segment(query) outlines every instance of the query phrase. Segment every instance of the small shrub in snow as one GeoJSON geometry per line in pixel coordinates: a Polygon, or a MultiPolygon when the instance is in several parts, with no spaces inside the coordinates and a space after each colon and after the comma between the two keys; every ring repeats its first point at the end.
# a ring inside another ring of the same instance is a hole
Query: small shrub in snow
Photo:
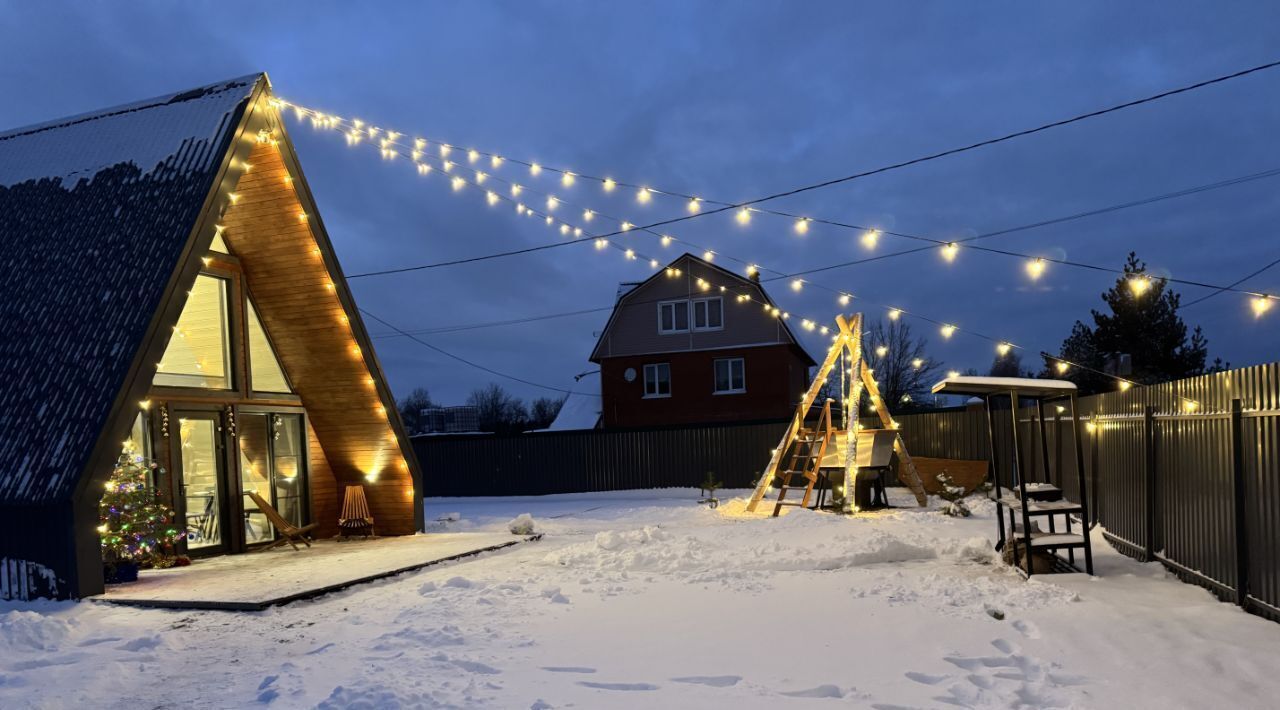
{"type": "Polygon", "coordinates": [[[509,522],[508,526],[511,533],[517,535],[530,535],[535,533],[536,527],[536,523],[530,514],[526,513],[518,516],[509,522]]]}
{"type": "Polygon", "coordinates": [[[936,475],[936,479],[941,487],[940,495],[946,503],[941,510],[943,514],[953,517],[969,517],[972,513],[963,500],[965,493],[964,487],[955,485],[949,474],[944,471],[936,475]]]}

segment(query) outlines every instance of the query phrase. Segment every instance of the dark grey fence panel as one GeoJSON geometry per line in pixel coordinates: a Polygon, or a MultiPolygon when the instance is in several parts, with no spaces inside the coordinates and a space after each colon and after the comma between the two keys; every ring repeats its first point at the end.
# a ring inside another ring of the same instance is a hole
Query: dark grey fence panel
{"type": "Polygon", "coordinates": [[[1097,448],[1100,520],[1109,533],[1141,549],[1146,547],[1147,538],[1145,524],[1149,512],[1146,494],[1146,472],[1145,421],[1141,418],[1099,419],[1093,434],[1097,448]]]}
{"type": "Polygon", "coordinates": [[[1248,502],[1246,520],[1249,580],[1249,596],[1274,609],[1280,609],[1280,455],[1280,413],[1271,412],[1245,416],[1242,421],[1242,440],[1244,477],[1246,482],[1245,497],[1248,502]]]}
{"type": "Polygon", "coordinates": [[[424,472],[424,492],[429,496],[535,495],[632,489],[698,486],[710,471],[729,488],[749,487],[763,469],[787,426],[786,421],[666,429],[598,430],[501,435],[494,434],[422,436],[412,437],[416,453],[424,472]]]}
{"type": "Polygon", "coordinates": [[[1154,548],[1157,554],[1232,588],[1236,585],[1234,493],[1230,423],[1230,415],[1192,416],[1159,417],[1155,421],[1157,505],[1154,548]]]}

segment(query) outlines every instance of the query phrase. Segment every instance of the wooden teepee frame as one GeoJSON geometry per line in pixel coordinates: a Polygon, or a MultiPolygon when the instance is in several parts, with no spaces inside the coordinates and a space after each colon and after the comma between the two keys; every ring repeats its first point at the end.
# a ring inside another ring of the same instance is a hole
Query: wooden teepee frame
{"type": "MultiPolygon", "coordinates": [[[[830,430],[825,435],[845,435],[845,455],[844,465],[846,476],[845,512],[852,512],[853,486],[856,472],[859,405],[864,389],[884,429],[896,431],[898,427],[884,403],[872,373],[863,359],[861,342],[862,326],[862,314],[853,314],[848,320],[842,315],[835,317],[839,330],[829,351],[798,407],[788,428],[778,446],[773,452],[768,466],[759,480],[747,508],[748,512],[754,512],[770,489],[775,477],[779,474],[784,458],[804,428],[805,418],[832,370],[847,352],[851,365],[851,388],[844,400],[846,427],[843,431],[830,430]]],[[[900,479],[914,494],[920,507],[926,506],[926,495],[917,470],[907,450],[900,434],[895,434],[894,449],[899,458],[898,474],[900,479]]]]}

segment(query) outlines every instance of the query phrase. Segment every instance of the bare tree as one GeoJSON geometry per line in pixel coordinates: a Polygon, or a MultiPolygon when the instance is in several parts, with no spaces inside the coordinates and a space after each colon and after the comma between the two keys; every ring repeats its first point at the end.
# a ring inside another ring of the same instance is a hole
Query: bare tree
{"type": "Polygon", "coordinates": [[[530,429],[545,429],[554,421],[565,401],[565,398],[554,399],[549,397],[540,397],[533,402],[530,411],[530,429]]]}
{"type": "Polygon", "coordinates": [[[418,433],[422,431],[425,425],[425,421],[422,415],[423,411],[434,406],[427,389],[419,386],[405,396],[397,400],[397,407],[406,429],[409,433],[418,433]]]}
{"type": "Polygon", "coordinates": [[[481,430],[504,433],[519,432],[526,428],[529,420],[529,415],[522,400],[512,395],[495,382],[472,391],[467,400],[468,405],[476,407],[481,430]]]}
{"type": "Polygon", "coordinates": [[[909,323],[900,320],[878,321],[864,332],[864,358],[873,371],[884,401],[891,411],[903,411],[925,407],[927,396],[943,368],[943,363],[926,355],[927,339],[913,336],[909,323]]]}

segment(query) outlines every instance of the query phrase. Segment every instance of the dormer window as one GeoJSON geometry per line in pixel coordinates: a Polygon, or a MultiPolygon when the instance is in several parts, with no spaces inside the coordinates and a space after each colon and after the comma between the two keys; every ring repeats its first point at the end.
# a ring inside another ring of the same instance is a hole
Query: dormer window
{"type": "Polygon", "coordinates": [[[660,334],[673,334],[702,331],[713,331],[723,329],[723,312],[722,297],[709,297],[700,299],[660,302],[658,308],[658,329],[660,334]]]}

